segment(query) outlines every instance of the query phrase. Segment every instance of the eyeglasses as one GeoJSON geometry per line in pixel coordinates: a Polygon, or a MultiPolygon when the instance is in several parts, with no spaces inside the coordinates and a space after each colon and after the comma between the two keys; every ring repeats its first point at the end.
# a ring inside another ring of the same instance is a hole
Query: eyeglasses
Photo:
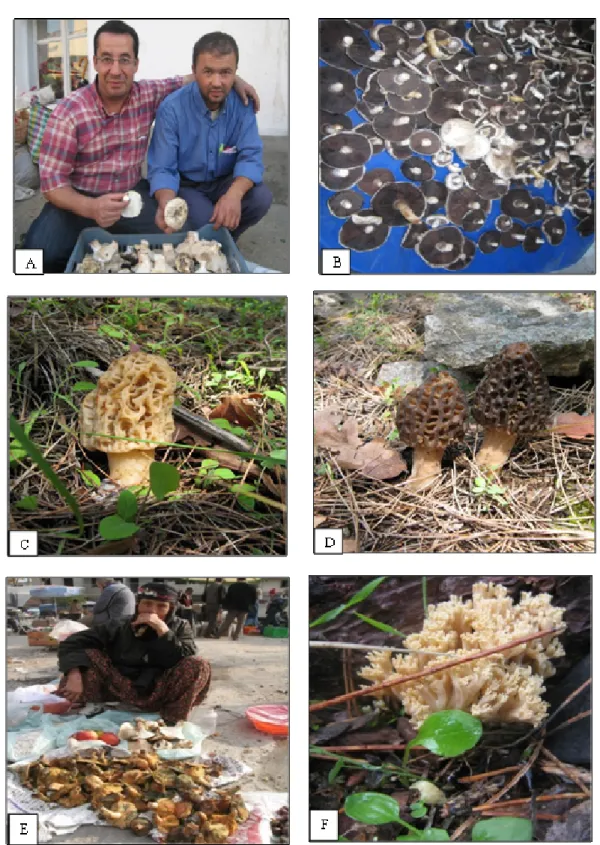
{"type": "Polygon", "coordinates": [[[115,61],[118,62],[119,66],[123,68],[127,68],[131,66],[134,62],[134,60],[128,57],[122,57],[116,58],[105,56],[96,59],[100,66],[105,69],[109,69],[113,65],[115,61]]]}

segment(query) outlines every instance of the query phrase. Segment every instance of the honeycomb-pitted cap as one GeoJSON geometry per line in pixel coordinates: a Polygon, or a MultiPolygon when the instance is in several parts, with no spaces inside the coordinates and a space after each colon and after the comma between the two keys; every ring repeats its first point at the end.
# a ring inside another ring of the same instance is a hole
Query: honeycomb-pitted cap
{"type": "Polygon", "coordinates": [[[455,378],[444,371],[431,376],[420,386],[403,397],[398,404],[396,418],[400,441],[412,447],[421,446],[428,448],[444,448],[451,443],[461,439],[464,434],[467,411],[466,399],[455,378]]]}
{"type": "Polygon", "coordinates": [[[511,434],[523,435],[530,434],[543,428],[550,411],[550,396],[548,382],[540,364],[527,343],[520,342],[507,345],[487,363],[484,377],[475,391],[472,406],[473,417],[480,425],[504,430],[511,434]]]}

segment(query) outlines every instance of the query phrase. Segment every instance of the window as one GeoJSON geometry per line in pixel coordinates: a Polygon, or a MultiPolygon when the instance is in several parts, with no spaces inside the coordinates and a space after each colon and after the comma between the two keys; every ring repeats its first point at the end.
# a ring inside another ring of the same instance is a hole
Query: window
{"type": "Polygon", "coordinates": [[[37,19],[36,26],[37,61],[40,88],[51,85],[58,100],[88,83],[88,60],[87,21],[83,19],[37,19]],[[65,77],[65,65],[70,69],[65,77]]]}

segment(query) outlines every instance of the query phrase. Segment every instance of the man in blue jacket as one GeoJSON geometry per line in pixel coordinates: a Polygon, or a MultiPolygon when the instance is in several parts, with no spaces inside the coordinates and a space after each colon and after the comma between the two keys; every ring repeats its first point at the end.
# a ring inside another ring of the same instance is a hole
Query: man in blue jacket
{"type": "Polygon", "coordinates": [[[166,233],[171,232],[164,219],[164,209],[167,202],[176,196],[186,199],[189,209],[188,228],[196,229],[210,222],[217,228],[225,226],[236,240],[249,226],[255,225],[267,212],[272,202],[272,193],[263,183],[262,145],[252,104],[245,105],[232,88],[239,60],[238,46],[233,38],[225,33],[215,32],[201,37],[194,46],[192,70],[196,80],[169,95],[159,107],[148,157],[148,175],[151,193],[157,201],[156,225],[166,233]]]}

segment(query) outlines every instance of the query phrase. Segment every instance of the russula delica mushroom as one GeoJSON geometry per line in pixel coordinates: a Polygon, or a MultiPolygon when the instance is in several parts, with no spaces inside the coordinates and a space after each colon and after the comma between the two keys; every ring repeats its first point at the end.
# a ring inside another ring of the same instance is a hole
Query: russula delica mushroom
{"type": "Polygon", "coordinates": [[[480,466],[498,470],[505,464],[518,436],[530,436],[544,427],[550,411],[550,398],[548,382],[540,364],[527,343],[518,342],[505,346],[486,366],[484,377],[476,389],[472,405],[472,414],[477,423],[484,428],[484,439],[475,459],[480,466]]]}
{"type": "Polygon", "coordinates": [[[456,380],[448,372],[441,372],[431,376],[419,387],[405,395],[397,404],[396,421],[400,441],[413,448],[413,461],[411,475],[405,486],[414,491],[421,491],[430,486],[441,472],[441,463],[444,451],[451,443],[461,440],[464,435],[467,410],[466,400],[456,380]]]}
{"type": "Polygon", "coordinates": [[[82,446],[87,449],[107,452],[111,479],[123,487],[148,484],[150,466],[154,459],[155,443],[171,439],[175,430],[172,412],[177,374],[161,356],[138,352],[124,356],[112,362],[106,372],[99,378],[97,388],[86,395],[80,408],[80,430],[82,446]]]}

